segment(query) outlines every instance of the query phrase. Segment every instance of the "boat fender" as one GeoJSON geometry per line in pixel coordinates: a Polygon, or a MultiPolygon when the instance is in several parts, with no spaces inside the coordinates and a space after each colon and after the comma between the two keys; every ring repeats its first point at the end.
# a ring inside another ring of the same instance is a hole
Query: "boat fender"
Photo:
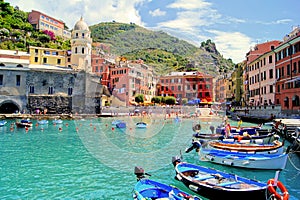
{"type": "Polygon", "coordinates": [[[234,165],[233,162],[225,160],[223,160],[223,163],[228,165],[233,166],[234,165]]]}
{"type": "Polygon", "coordinates": [[[277,181],[277,185],[278,187],[281,191],[282,195],[277,192],[275,188],[277,186],[274,186],[274,181],[275,183],[274,179],[269,179],[267,183],[268,187],[268,191],[273,195],[274,195],[277,200],[288,200],[289,198],[289,194],[287,190],[283,184],[279,181],[277,181]]]}
{"type": "Polygon", "coordinates": [[[189,189],[194,190],[192,191],[198,192],[198,188],[199,189],[197,186],[193,185],[189,185],[189,189]]]}
{"type": "Polygon", "coordinates": [[[178,174],[174,177],[178,180],[181,181],[182,179],[182,177],[178,174]]]}

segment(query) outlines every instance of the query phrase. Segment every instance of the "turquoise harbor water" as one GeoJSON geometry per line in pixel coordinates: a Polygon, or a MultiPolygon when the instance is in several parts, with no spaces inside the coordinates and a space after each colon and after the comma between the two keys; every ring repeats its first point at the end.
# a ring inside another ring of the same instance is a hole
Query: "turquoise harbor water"
{"type": "MultiPolygon", "coordinates": [[[[136,182],[136,178],[133,173],[134,166],[142,166],[148,173],[152,174],[151,179],[174,185],[186,191],[190,192],[184,185],[174,179],[175,174],[171,161],[171,157],[179,154],[191,143],[192,127],[196,120],[191,119],[184,119],[179,123],[171,119],[165,119],[154,116],[150,118],[143,118],[150,126],[146,129],[136,129],[134,124],[142,118],[123,117],[127,124],[126,130],[118,130],[113,128],[111,124],[114,118],[101,118],[67,121],[62,124],[54,126],[50,120],[48,125],[42,125],[36,126],[36,121],[32,121],[35,125],[27,131],[23,128],[10,129],[10,125],[14,120],[9,121],[5,127],[0,127],[0,199],[132,199],[132,190],[136,182]]],[[[274,177],[275,171],[237,169],[205,162],[199,160],[195,152],[191,152],[188,154],[182,153],[184,161],[207,166],[266,182],[269,179],[274,177]]],[[[292,154],[287,164],[286,169],[281,172],[279,178],[288,189],[292,199],[300,199],[300,172],[295,168],[300,168],[300,161],[298,157],[292,154]]],[[[199,119],[203,129],[209,130],[209,126],[221,124],[217,118],[199,119]]]]}

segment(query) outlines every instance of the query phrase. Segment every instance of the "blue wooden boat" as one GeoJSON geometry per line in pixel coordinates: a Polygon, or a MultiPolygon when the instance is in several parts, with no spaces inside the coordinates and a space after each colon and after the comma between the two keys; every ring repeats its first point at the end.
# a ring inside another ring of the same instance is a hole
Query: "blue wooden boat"
{"type": "Polygon", "coordinates": [[[22,120],[15,123],[18,128],[32,127],[33,124],[32,123],[29,119],[22,119],[22,120]]]}
{"type": "Polygon", "coordinates": [[[1,120],[0,123],[0,127],[5,126],[7,123],[7,121],[5,120],[1,120]]]}
{"type": "Polygon", "coordinates": [[[262,182],[238,176],[237,175],[224,172],[215,169],[182,162],[178,157],[173,157],[172,160],[176,173],[176,179],[180,181],[184,184],[191,190],[200,195],[209,199],[228,199],[232,200],[249,199],[266,199],[267,189],[267,184],[262,182]]]}
{"type": "Polygon", "coordinates": [[[118,128],[126,128],[126,123],[122,121],[122,122],[117,123],[116,126],[118,128]]]}
{"type": "Polygon", "coordinates": [[[143,169],[139,167],[135,167],[135,173],[137,177],[137,181],[138,181],[135,186],[133,192],[133,199],[138,200],[143,200],[150,199],[148,200],[157,199],[161,199],[168,200],[166,199],[179,200],[201,200],[199,197],[193,196],[173,186],[165,184],[155,181],[149,179],[144,176],[147,174],[145,174],[143,169]]]}
{"type": "MultiPolygon", "coordinates": [[[[232,126],[230,132],[232,134],[236,134],[243,135],[243,133],[248,132],[246,133],[250,135],[254,135],[258,132],[256,131],[261,129],[261,126],[247,127],[238,127],[232,126]]],[[[218,133],[224,135],[225,135],[225,127],[217,127],[216,129],[216,133],[218,133]]]]}
{"type": "Polygon", "coordinates": [[[136,128],[147,128],[147,123],[143,122],[140,122],[136,123],[136,128]]]}
{"type": "Polygon", "coordinates": [[[199,157],[200,155],[200,160],[204,160],[223,165],[226,165],[236,167],[256,169],[265,169],[280,170],[285,168],[287,160],[288,155],[288,151],[287,153],[279,154],[260,154],[240,152],[231,152],[222,150],[214,149],[210,149],[200,148],[199,157]]]}
{"type": "Polygon", "coordinates": [[[117,125],[119,123],[124,122],[121,120],[113,120],[112,123],[112,125],[117,125]]]}

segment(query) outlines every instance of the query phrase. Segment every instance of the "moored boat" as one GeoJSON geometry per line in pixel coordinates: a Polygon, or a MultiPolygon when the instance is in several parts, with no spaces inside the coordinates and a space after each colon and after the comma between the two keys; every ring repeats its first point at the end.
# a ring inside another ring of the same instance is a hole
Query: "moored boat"
{"type": "Polygon", "coordinates": [[[7,121],[5,120],[1,120],[0,123],[0,127],[5,126],[7,123],[7,121]]]}
{"type": "Polygon", "coordinates": [[[260,169],[264,169],[281,170],[285,168],[287,160],[288,154],[288,152],[281,154],[262,154],[238,152],[231,152],[215,149],[210,149],[200,148],[199,154],[200,158],[200,160],[210,161],[210,162],[219,164],[224,165],[243,168],[260,169]]]}
{"type": "Polygon", "coordinates": [[[126,123],[122,121],[116,124],[117,129],[118,128],[126,128],[126,123]]]}
{"type": "Polygon", "coordinates": [[[136,123],[136,128],[147,128],[147,123],[143,122],[140,122],[136,123]]]}
{"type": "Polygon", "coordinates": [[[48,124],[48,120],[38,120],[38,124],[40,125],[44,125],[48,124]]]}
{"type": "Polygon", "coordinates": [[[232,200],[239,199],[266,199],[266,194],[267,184],[262,182],[238,176],[234,174],[227,173],[214,169],[187,163],[181,162],[179,158],[175,157],[172,160],[176,173],[176,179],[180,181],[188,187],[189,189],[202,196],[211,199],[228,199],[232,200]]]}
{"type": "Polygon", "coordinates": [[[201,200],[199,197],[193,196],[173,186],[172,186],[155,181],[149,179],[144,176],[149,174],[144,173],[144,169],[143,169],[139,167],[135,167],[135,174],[137,177],[137,181],[138,181],[135,186],[133,192],[133,199],[138,200],[155,199],[159,199],[163,200],[167,199],[178,200],[201,200]]]}
{"type": "Polygon", "coordinates": [[[22,119],[22,120],[15,123],[18,128],[32,127],[33,124],[32,123],[29,119],[22,119]]]}
{"type": "Polygon", "coordinates": [[[212,140],[232,141],[243,141],[251,143],[270,143],[274,141],[279,139],[279,136],[274,133],[269,132],[268,134],[258,135],[250,135],[246,133],[245,133],[242,135],[231,135],[226,138],[225,137],[224,135],[215,133],[214,134],[208,133],[197,133],[193,134],[193,139],[197,140],[201,140],[202,142],[206,142],[212,140]]]}
{"type": "Polygon", "coordinates": [[[244,143],[233,142],[215,141],[210,141],[205,144],[205,148],[211,148],[218,149],[231,152],[237,152],[254,153],[281,154],[284,152],[284,147],[283,143],[277,140],[276,140],[271,143],[267,144],[244,143]]]}
{"type": "Polygon", "coordinates": [[[51,122],[54,124],[62,124],[63,122],[63,120],[59,119],[55,119],[51,122]]]}

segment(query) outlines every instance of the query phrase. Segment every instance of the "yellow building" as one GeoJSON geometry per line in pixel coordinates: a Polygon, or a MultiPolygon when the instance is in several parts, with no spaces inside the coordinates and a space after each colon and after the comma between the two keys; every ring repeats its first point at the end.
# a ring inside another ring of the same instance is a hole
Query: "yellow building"
{"type": "Polygon", "coordinates": [[[54,49],[39,47],[35,47],[31,46],[29,47],[30,59],[30,64],[33,65],[41,65],[61,67],[67,67],[67,51],[65,50],[54,49]]]}

